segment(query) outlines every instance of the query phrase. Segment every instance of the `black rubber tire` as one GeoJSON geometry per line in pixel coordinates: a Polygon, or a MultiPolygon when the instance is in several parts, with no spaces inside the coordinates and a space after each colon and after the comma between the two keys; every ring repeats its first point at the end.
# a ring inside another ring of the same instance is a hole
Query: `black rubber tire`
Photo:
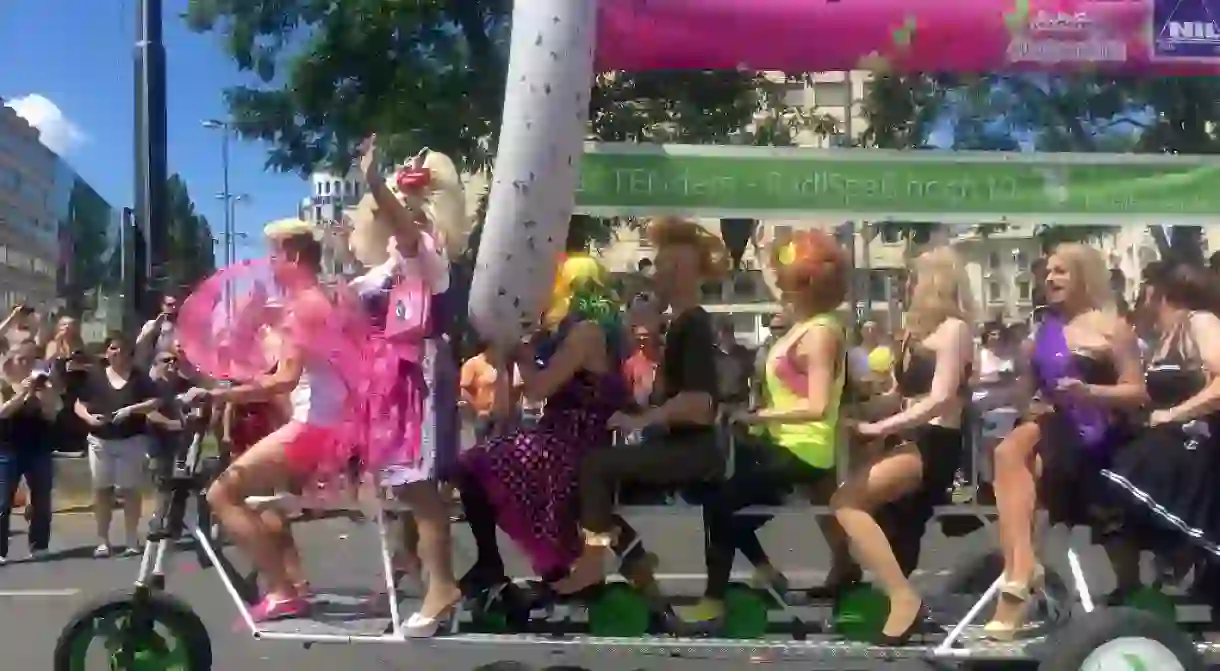
{"type": "Polygon", "coordinates": [[[1204,671],[1206,667],[1191,638],[1172,623],[1155,615],[1134,608],[1098,608],[1091,613],[1075,616],[1061,629],[1052,634],[1046,647],[1047,652],[1039,667],[1040,671],[1079,671],[1089,655],[1100,646],[1111,640],[1124,637],[1138,637],[1152,640],[1166,647],[1174,655],[1187,671],[1204,671]]]}
{"type": "MultiPolygon", "coordinates": [[[[191,608],[179,599],[161,592],[153,592],[142,598],[147,599],[146,607],[152,620],[174,631],[177,638],[187,646],[188,671],[212,671],[212,651],[210,637],[204,624],[191,608]]],[[[101,597],[81,608],[61,632],[56,643],[53,659],[53,671],[72,671],[73,640],[97,618],[129,611],[137,597],[129,589],[101,597]]]]}
{"type": "Polygon", "coordinates": [[[970,595],[980,595],[987,590],[1003,570],[1003,559],[998,551],[990,551],[966,559],[956,564],[942,586],[941,591],[947,594],[970,595]]]}

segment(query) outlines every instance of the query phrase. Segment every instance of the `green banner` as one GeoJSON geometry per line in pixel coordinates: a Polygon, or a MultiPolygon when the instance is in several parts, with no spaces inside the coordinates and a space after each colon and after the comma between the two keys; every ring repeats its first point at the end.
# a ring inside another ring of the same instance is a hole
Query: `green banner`
{"type": "Polygon", "coordinates": [[[596,214],[637,214],[671,212],[700,216],[788,217],[824,213],[856,218],[925,217],[940,220],[1042,218],[1062,224],[1081,219],[1094,223],[1115,223],[1121,219],[1195,220],[1220,216],[1220,162],[1203,157],[979,152],[781,149],[745,147],[594,145],[584,154],[577,197],[578,211],[596,214]]]}

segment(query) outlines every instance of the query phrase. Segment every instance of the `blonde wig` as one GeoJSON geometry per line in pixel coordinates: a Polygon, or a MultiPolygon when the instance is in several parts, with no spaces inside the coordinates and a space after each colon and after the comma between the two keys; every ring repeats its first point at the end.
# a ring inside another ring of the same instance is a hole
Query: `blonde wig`
{"type": "Polygon", "coordinates": [[[915,282],[906,316],[905,332],[910,341],[917,342],[929,336],[947,319],[958,318],[969,324],[974,324],[976,307],[964,265],[958,255],[948,246],[934,249],[919,256],[914,262],[915,282]]]}
{"type": "MultiPolygon", "coordinates": [[[[450,258],[457,257],[465,251],[472,223],[467,214],[464,189],[460,176],[452,160],[444,154],[425,149],[392,173],[386,180],[386,186],[406,209],[422,217],[428,222],[437,238],[442,241],[450,258]]],[[[346,216],[349,228],[348,247],[357,260],[365,266],[377,266],[389,259],[388,244],[395,227],[379,213],[375,198],[367,192],[346,216]]]]}
{"type": "Polygon", "coordinates": [[[1101,250],[1079,243],[1066,243],[1057,246],[1052,254],[1065,265],[1072,283],[1071,292],[1085,295],[1085,302],[1092,308],[1110,314],[1116,313],[1116,299],[1110,283],[1110,271],[1101,250]]]}

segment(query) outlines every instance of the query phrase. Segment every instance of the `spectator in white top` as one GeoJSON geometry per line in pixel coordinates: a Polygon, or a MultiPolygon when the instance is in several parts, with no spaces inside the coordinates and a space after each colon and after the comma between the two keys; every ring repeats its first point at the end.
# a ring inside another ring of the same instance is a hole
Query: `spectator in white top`
{"type": "Polygon", "coordinates": [[[150,369],[157,354],[172,351],[176,339],[175,330],[175,323],[180,302],[178,296],[172,293],[167,293],[162,299],[158,316],[144,324],[137,337],[135,345],[138,365],[146,371],[150,369]]]}

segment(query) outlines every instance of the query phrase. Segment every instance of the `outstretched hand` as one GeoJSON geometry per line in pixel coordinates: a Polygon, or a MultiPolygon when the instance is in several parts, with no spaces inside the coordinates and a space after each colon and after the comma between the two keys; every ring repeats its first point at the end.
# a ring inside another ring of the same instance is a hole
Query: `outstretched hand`
{"type": "Polygon", "coordinates": [[[361,143],[358,150],[360,154],[360,170],[366,182],[370,185],[382,179],[378,169],[378,158],[376,141],[377,135],[374,133],[361,143]]]}

